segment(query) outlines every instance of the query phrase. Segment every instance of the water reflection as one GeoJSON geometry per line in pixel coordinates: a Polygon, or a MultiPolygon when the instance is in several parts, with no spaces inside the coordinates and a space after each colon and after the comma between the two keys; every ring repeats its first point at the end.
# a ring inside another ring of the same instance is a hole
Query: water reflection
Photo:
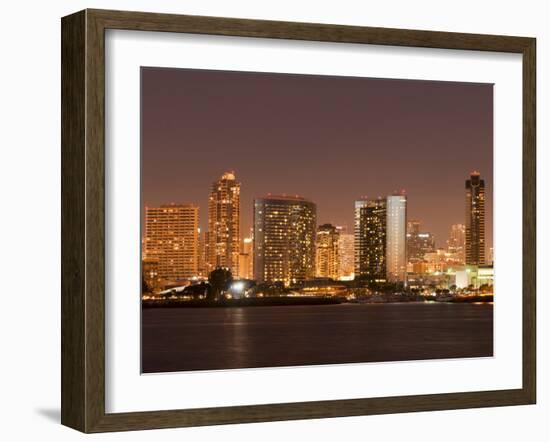
{"type": "Polygon", "coordinates": [[[493,350],[493,305],[488,303],[479,304],[406,303],[398,304],[255,307],[227,308],[153,308],[143,310],[142,353],[144,372],[152,372],[324,364],[492,356],[493,350]]]}

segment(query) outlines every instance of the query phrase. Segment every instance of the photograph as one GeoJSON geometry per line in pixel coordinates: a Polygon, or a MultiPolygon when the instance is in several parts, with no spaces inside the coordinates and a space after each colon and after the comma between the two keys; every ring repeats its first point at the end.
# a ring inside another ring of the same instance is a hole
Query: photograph
{"type": "Polygon", "coordinates": [[[141,280],[141,373],[148,373],[399,362],[444,359],[493,357],[494,259],[493,234],[493,167],[494,83],[484,83],[174,68],[141,66],[140,78],[141,220],[141,280]]]}

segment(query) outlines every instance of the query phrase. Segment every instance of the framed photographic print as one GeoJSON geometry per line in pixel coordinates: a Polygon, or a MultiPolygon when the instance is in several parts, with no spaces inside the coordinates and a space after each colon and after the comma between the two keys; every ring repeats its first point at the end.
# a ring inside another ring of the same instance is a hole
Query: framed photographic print
{"type": "Polygon", "coordinates": [[[62,19],[62,423],[85,432],[97,432],[530,404],[536,399],[535,302],[535,51],[533,38],[96,10],[85,10],[62,19]]]}

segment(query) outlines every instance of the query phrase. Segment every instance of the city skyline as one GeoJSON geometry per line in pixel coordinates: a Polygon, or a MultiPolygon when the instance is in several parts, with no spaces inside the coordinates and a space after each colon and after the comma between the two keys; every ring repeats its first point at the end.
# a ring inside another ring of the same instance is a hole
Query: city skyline
{"type": "Polygon", "coordinates": [[[479,170],[488,185],[486,193],[486,227],[487,249],[492,246],[492,85],[402,80],[383,80],[377,79],[148,68],[142,70],[143,115],[142,150],[142,206],[156,206],[167,202],[196,204],[199,208],[199,224],[203,232],[207,227],[208,187],[227,170],[234,170],[242,186],[240,236],[245,237],[252,227],[253,199],[268,194],[299,194],[317,203],[317,224],[343,225],[353,230],[353,202],[364,196],[375,197],[389,195],[404,188],[407,192],[409,219],[422,219],[424,229],[435,236],[437,247],[444,247],[451,224],[464,223],[464,178],[473,170],[479,170]],[[255,92],[261,88],[261,98],[255,92]]]}
{"type": "Polygon", "coordinates": [[[216,268],[228,268],[235,277],[265,282],[280,281],[287,285],[306,281],[315,277],[343,280],[357,278],[374,282],[407,283],[408,275],[432,273],[436,276],[438,272],[466,265],[492,265],[492,259],[486,260],[484,250],[477,262],[468,262],[468,249],[485,249],[483,223],[477,227],[475,234],[468,236],[470,217],[483,220],[485,213],[484,199],[485,187],[479,173],[474,171],[466,181],[465,224],[450,225],[446,248],[436,248],[432,233],[423,231],[421,220],[408,219],[407,197],[403,193],[355,201],[354,233],[348,235],[349,246],[340,242],[340,235],[347,235],[347,227],[317,223],[317,204],[297,195],[270,195],[254,200],[254,229],[240,239],[238,228],[240,213],[240,183],[234,173],[228,171],[212,183],[209,202],[208,223],[214,233],[200,231],[198,225],[199,211],[196,205],[167,204],[146,208],[146,220],[143,240],[144,252],[144,271],[149,278],[174,279],[205,277],[216,268]],[[482,190],[472,199],[472,181],[477,182],[482,190]]]}

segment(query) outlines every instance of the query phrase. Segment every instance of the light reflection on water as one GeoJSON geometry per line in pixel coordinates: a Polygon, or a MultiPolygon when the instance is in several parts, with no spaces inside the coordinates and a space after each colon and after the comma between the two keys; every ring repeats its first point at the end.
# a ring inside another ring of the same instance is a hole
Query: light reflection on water
{"type": "Polygon", "coordinates": [[[152,308],[143,310],[142,351],[144,372],[150,372],[325,364],[491,356],[493,351],[493,303],[405,303],[401,304],[374,304],[217,308],[152,308]]]}

